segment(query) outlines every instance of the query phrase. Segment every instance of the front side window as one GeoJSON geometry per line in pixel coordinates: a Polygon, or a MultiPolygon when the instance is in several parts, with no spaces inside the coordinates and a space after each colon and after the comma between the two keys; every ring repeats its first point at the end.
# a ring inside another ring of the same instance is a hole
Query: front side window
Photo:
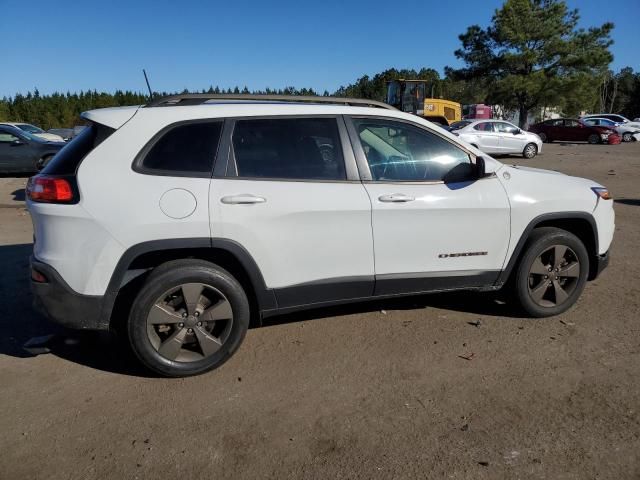
{"type": "Polygon", "coordinates": [[[451,124],[449,128],[449,131],[452,131],[459,130],[467,126],[472,122],[469,121],[459,121],[451,124]]]}
{"type": "Polygon", "coordinates": [[[286,118],[284,119],[254,119],[237,121],[233,132],[233,147],[238,177],[308,180],[346,180],[345,167],[336,118],[286,118]]]}
{"type": "Polygon", "coordinates": [[[579,127],[579,122],[576,120],[565,120],[565,127],[579,127]]]}
{"type": "Polygon", "coordinates": [[[495,122],[495,127],[498,132],[503,133],[513,134],[519,130],[518,128],[513,125],[509,124],[505,122],[495,122]]]}
{"type": "Polygon", "coordinates": [[[188,123],[173,127],[162,136],[148,151],[142,162],[142,166],[144,170],[154,171],[161,174],[165,173],[169,175],[173,172],[202,175],[211,173],[223,125],[221,121],[188,123]]]}
{"type": "Polygon", "coordinates": [[[408,124],[391,120],[354,118],[354,122],[374,181],[455,181],[470,176],[473,169],[469,156],[465,151],[438,135],[408,124]]]}

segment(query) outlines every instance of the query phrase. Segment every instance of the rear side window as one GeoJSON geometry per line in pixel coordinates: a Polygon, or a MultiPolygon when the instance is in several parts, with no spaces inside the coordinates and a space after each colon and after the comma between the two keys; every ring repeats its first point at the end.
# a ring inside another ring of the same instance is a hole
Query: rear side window
{"type": "Polygon", "coordinates": [[[113,133],[115,129],[103,125],[92,123],[71,141],[64,146],[44,168],[40,173],[52,175],[75,175],[78,167],[84,158],[95,148],[113,133]]]}
{"type": "Polygon", "coordinates": [[[332,118],[297,118],[293,119],[265,119],[237,120],[233,135],[233,146],[238,177],[310,180],[346,180],[343,156],[336,119],[332,118]]]}
{"type": "Polygon", "coordinates": [[[146,173],[153,173],[163,175],[188,175],[192,174],[199,175],[210,175],[211,173],[219,142],[223,124],[220,120],[213,122],[207,122],[187,123],[172,127],[161,136],[151,147],[147,152],[137,170],[146,173]]]}
{"type": "Polygon", "coordinates": [[[475,130],[487,132],[494,132],[493,122],[482,122],[484,123],[479,123],[477,124],[473,127],[475,130]]]}

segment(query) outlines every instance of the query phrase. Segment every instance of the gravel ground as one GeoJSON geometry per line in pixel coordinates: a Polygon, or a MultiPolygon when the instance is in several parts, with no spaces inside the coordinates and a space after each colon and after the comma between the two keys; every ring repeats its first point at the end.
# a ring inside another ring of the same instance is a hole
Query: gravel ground
{"type": "Polygon", "coordinates": [[[32,223],[22,204],[24,179],[0,178],[0,421],[0,479],[187,478],[465,478],[640,479],[640,260],[636,249],[640,241],[640,143],[611,146],[545,144],[544,154],[529,162],[516,157],[502,160],[591,178],[610,187],[616,198],[617,225],[610,266],[597,281],[589,283],[576,307],[559,317],[537,320],[521,318],[499,296],[456,293],[312,311],[273,319],[265,327],[250,330],[240,351],[219,370],[196,378],[170,380],[151,377],[134,364],[129,355],[102,336],[78,335],[56,329],[31,310],[27,275],[32,223]],[[31,336],[57,333],[49,354],[30,356],[20,347],[31,336]]]}

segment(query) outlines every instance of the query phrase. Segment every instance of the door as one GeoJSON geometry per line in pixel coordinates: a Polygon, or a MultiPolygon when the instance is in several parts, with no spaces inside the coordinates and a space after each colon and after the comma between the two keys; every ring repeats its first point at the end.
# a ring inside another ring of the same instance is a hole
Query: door
{"type": "Polygon", "coordinates": [[[586,141],[589,135],[589,130],[582,126],[577,120],[569,119],[564,119],[564,130],[565,140],[574,141],[586,141]]]}
{"type": "Polygon", "coordinates": [[[274,290],[279,308],[369,296],[373,293],[374,274],[373,261],[373,241],[371,227],[371,207],[367,193],[358,177],[356,166],[342,117],[333,116],[314,117],[237,119],[226,129],[229,140],[218,156],[229,154],[225,176],[213,176],[210,193],[211,236],[233,240],[245,248],[258,265],[267,287],[274,290]]]}
{"type": "Polygon", "coordinates": [[[499,132],[501,153],[519,154],[523,152],[526,142],[524,136],[519,128],[506,122],[494,122],[494,128],[499,132]]]}
{"type": "Polygon", "coordinates": [[[20,138],[8,129],[0,128],[0,171],[5,172],[10,172],[33,171],[35,168],[32,157],[32,149],[28,142],[20,138]]]}
{"type": "Polygon", "coordinates": [[[477,145],[480,150],[487,153],[502,153],[500,142],[500,133],[495,129],[494,124],[496,122],[482,122],[476,124],[473,128],[474,132],[477,136],[477,145]]]}
{"type": "Polygon", "coordinates": [[[486,285],[492,284],[496,279],[505,259],[510,235],[510,211],[506,193],[495,176],[474,180],[475,171],[470,154],[456,144],[433,131],[417,125],[389,119],[354,117],[350,126],[352,140],[372,206],[376,282],[375,293],[380,295],[486,285]]]}

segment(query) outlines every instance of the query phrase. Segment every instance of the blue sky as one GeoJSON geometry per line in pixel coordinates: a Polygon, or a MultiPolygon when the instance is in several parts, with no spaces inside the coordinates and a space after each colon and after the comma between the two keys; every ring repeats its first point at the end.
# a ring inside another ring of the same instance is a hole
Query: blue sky
{"type": "MultiPolygon", "coordinates": [[[[271,1],[257,2],[231,0],[219,1],[112,0],[107,2],[32,0],[1,0],[0,37],[5,40],[2,65],[0,69],[0,97],[38,88],[42,93],[95,88],[99,91],[144,90],[143,67],[147,69],[154,91],[208,88],[211,84],[223,87],[246,86],[253,89],[293,86],[332,91],[365,74],[374,74],[389,67],[408,68],[433,67],[441,72],[446,65],[459,66],[453,54],[459,43],[457,36],[472,24],[487,25],[501,0],[414,1],[400,0],[356,2],[326,0],[322,2],[271,1]]],[[[640,71],[639,34],[640,0],[607,4],[599,0],[569,0],[569,6],[580,8],[581,26],[588,27],[612,20],[616,26],[613,35],[614,70],[629,65],[640,71]]]]}

